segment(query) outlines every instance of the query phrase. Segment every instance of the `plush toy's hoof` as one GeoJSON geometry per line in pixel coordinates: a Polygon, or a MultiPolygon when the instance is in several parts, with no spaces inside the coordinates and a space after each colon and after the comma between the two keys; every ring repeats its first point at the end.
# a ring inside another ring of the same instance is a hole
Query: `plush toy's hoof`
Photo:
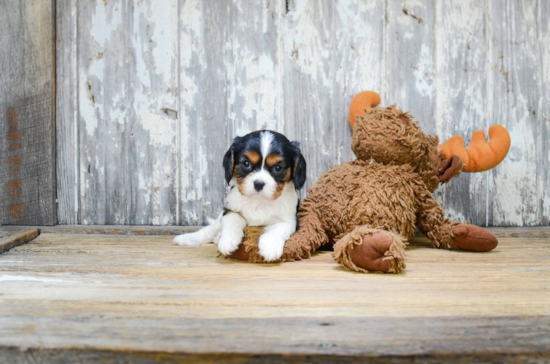
{"type": "Polygon", "coordinates": [[[456,225],[452,230],[452,234],[453,240],[457,247],[463,250],[477,252],[485,252],[493,250],[498,244],[497,238],[491,233],[485,229],[474,225],[464,224],[456,225]]]}
{"type": "Polygon", "coordinates": [[[249,252],[247,252],[244,244],[245,243],[241,243],[236,251],[226,257],[233,259],[249,261],[249,252]]]}
{"type": "Polygon", "coordinates": [[[405,266],[404,260],[405,256],[406,239],[399,235],[376,228],[372,228],[365,226],[359,226],[335,243],[333,256],[336,261],[351,270],[365,273],[375,271],[393,273],[401,273],[405,266]]]}
{"type": "Polygon", "coordinates": [[[358,266],[366,270],[388,272],[391,268],[391,263],[389,259],[386,259],[385,253],[389,250],[392,241],[391,237],[386,234],[379,232],[372,234],[364,235],[362,244],[358,245],[354,245],[350,252],[350,256],[353,262],[358,266]]]}

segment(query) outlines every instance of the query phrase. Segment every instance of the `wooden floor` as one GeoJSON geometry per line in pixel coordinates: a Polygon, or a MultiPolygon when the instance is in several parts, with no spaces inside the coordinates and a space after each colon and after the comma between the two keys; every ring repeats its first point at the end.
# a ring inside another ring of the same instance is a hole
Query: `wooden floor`
{"type": "Polygon", "coordinates": [[[450,252],[431,249],[426,240],[418,239],[409,246],[406,272],[402,275],[353,273],[338,266],[327,252],[319,252],[311,260],[277,265],[254,265],[220,258],[214,245],[190,248],[172,245],[172,236],[145,236],[54,234],[42,234],[36,239],[0,255],[0,363],[85,363],[100,359],[102,363],[186,363],[219,361],[235,363],[294,362],[399,362],[414,359],[418,362],[523,361],[550,362],[550,238],[502,238],[496,250],[489,253],[450,252]]]}

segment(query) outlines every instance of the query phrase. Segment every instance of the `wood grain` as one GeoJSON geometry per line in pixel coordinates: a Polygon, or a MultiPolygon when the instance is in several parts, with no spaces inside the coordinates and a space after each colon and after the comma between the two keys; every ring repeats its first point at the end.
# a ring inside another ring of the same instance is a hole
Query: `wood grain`
{"type": "Polygon", "coordinates": [[[509,130],[512,143],[507,157],[502,163],[489,173],[490,178],[489,211],[489,225],[516,226],[542,225],[540,175],[548,171],[538,170],[542,143],[548,144],[547,140],[543,141],[539,132],[539,114],[540,89],[537,84],[540,77],[540,48],[537,34],[539,25],[538,16],[540,9],[536,1],[508,1],[504,4],[500,1],[490,1],[489,14],[491,19],[489,44],[490,50],[489,92],[491,95],[489,103],[491,119],[498,122],[509,130]]]}
{"type": "MultiPolygon", "coordinates": [[[[126,225],[57,225],[49,227],[40,227],[40,231],[44,233],[65,234],[89,234],[130,235],[177,235],[189,232],[197,231],[200,227],[192,226],[148,226],[126,225]]],[[[515,235],[518,236],[523,236],[526,234],[531,234],[531,232],[523,232],[523,235],[515,235]]],[[[537,237],[541,237],[539,234],[543,232],[538,231],[537,237]]],[[[550,229],[547,233],[550,238],[550,229]]]]}
{"type": "Polygon", "coordinates": [[[384,41],[386,53],[385,57],[386,61],[385,76],[387,84],[386,94],[381,98],[384,105],[396,104],[405,111],[410,111],[413,116],[420,121],[420,125],[425,132],[430,134],[435,133],[435,100],[437,92],[436,85],[435,35],[436,25],[435,0],[425,0],[420,2],[404,0],[398,1],[387,1],[387,22],[384,41]]]}
{"type": "Polygon", "coordinates": [[[8,227],[4,226],[5,227],[0,227],[0,254],[4,253],[15,247],[26,243],[36,238],[39,234],[38,229],[28,228],[21,228],[12,226],[8,227]]]}
{"type": "Polygon", "coordinates": [[[255,265],[219,258],[213,244],[191,249],[174,246],[168,236],[128,236],[43,234],[31,242],[0,256],[0,355],[11,357],[10,348],[43,349],[44,355],[80,349],[90,353],[108,351],[107,357],[121,355],[143,357],[161,362],[163,352],[182,355],[224,355],[244,361],[247,355],[291,355],[282,361],[312,355],[321,360],[326,356],[373,360],[382,358],[432,360],[438,358],[505,357],[519,355],[546,358],[550,355],[550,296],[547,287],[550,276],[550,246],[548,239],[503,238],[492,253],[451,252],[431,249],[425,239],[415,239],[408,249],[408,267],[403,275],[353,273],[339,267],[327,252],[316,253],[311,260],[273,265],[255,265]]]}
{"type": "MultiPolygon", "coordinates": [[[[54,226],[20,226],[21,229],[39,229],[42,233],[55,234],[104,234],[115,235],[119,234],[124,235],[178,235],[183,233],[197,231],[201,227],[193,226],[175,226],[123,225],[56,225],[54,226]]],[[[491,227],[485,228],[498,238],[550,238],[550,227],[546,226],[540,227],[491,227]]],[[[424,237],[421,233],[416,232],[415,237],[420,238],[424,237]]]]}
{"type": "Polygon", "coordinates": [[[479,174],[464,174],[440,190],[437,196],[451,218],[484,226],[533,226],[550,225],[550,150],[546,141],[550,137],[549,82],[548,4],[544,1],[482,1],[297,0],[227,1],[171,0],[161,4],[148,0],[135,4],[126,0],[96,1],[78,5],[75,13],[64,1],[58,2],[60,36],[58,44],[58,121],[58,191],[60,222],[70,224],[202,225],[220,212],[226,189],[220,162],[233,137],[264,128],[275,129],[300,142],[309,167],[307,187],[332,166],[354,158],[349,141],[351,131],[347,121],[347,107],[354,93],[370,88],[381,92],[383,105],[394,104],[412,113],[426,132],[439,134],[442,140],[458,133],[468,141],[473,131],[499,122],[510,129],[513,144],[507,159],[493,171],[479,174]],[[78,66],[76,78],[70,73],[78,66]]]}
{"type": "Polygon", "coordinates": [[[132,105],[130,86],[130,77],[135,83],[135,75],[130,73],[130,66],[127,52],[133,51],[130,47],[131,35],[130,20],[133,14],[127,1],[105,3],[101,1],[77,2],[78,10],[78,74],[79,140],[78,149],[80,157],[79,165],[80,181],[80,223],[87,224],[94,222],[100,224],[130,224],[132,182],[138,184],[138,181],[130,181],[131,166],[130,149],[132,105]]]}
{"type": "Polygon", "coordinates": [[[539,42],[541,58],[540,62],[541,68],[540,87],[541,91],[538,116],[540,129],[539,134],[541,142],[540,145],[540,154],[538,172],[540,179],[540,184],[539,184],[541,196],[540,200],[542,220],[540,225],[550,225],[550,187],[550,148],[550,143],[546,142],[550,140],[550,101],[550,69],[550,22],[544,20],[550,18],[550,2],[544,1],[539,1],[540,11],[540,15],[538,20],[539,28],[539,42]]]}
{"type": "MultiPolygon", "coordinates": [[[[215,354],[196,354],[156,352],[116,351],[96,350],[87,348],[81,349],[33,349],[21,350],[17,348],[0,348],[0,359],[7,360],[20,364],[33,364],[37,361],[54,364],[100,362],[106,364],[130,363],[135,364],[180,364],[243,363],[249,364],[296,363],[318,364],[339,363],[345,364],[358,363],[375,363],[388,364],[409,363],[414,359],[414,363],[429,364],[452,363],[535,363],[548,363],[549,355],[545,352],[540,352],[516,354],[468,354],[436,355],[432,354],[422,355],[388,355],[383,357],[369,354],[353,356],[349,355],[314,354],[307,355],[295,354],[243,354],[237,353],[215,354]]],[[[509,327],[516,328],[518,323],[511,321],[509,327]]],[[[493,342],[482,340],[488,345],[492,346],[493,342]]],[[[323,341],[320,345],[328,345],[323,341]]],[[[519,330],[529,330],[523,327],[519,330]]]]}
{"type": "Polygon", "coordinates": [[[383,86],[382,77],[383,44],[378,41],[383,31],[384,2],[340,1],[336,2],[299,0],[289,2],[288,10],[283,19],[284,104],[285,132],[290,139],[299,141],[308,166],[307,182],[301,196],[305,196],[308,187],[313,186],[320,174],[328,170],[334,165],[354,159],[350,146],[351,130],[348,119],[348,108],[353,96],[364,89],[372,89],[381,90],[383,86]]]}
{"type": "Polygon", "coordinates": [[[176,216],[177,206],[174,202],[177,198],[178,158],[177,134],[178,90],[177,64],[178,34],[178,0],[169,0],[158,2],[150,1],[135,3],[131,9],[130,29],[131,39],[129,46],[132,51],[128,56],[131,77],[127,80],[127,90],[132,103],[129,141],[130,153],[129,157],[131,194],[129,225],[172,225],[177,224],[176,216]]]}
{"type": "Polygon", "coordinates": [[[2,0],[0,4],[0,101],[0,224],[27,225],[33,224],[44,225],[54,225],[57,221],[55,199],[56,194],[55,165],[55,130],[54,123],[55,107],[55,41],[54,4],[53,0],[37,2],[2,0]]]}
{"type": "Polygon", "coordinates": [[[69,0],[57,0],[56,5],[56,145],[57,149],[56,166],[58,213],[58,224],[76,224],[80,223],[79,215],[80,211],[79,195],[80,183],[79,142],[79,131],[78,114],[79,110],[78,101],[78,49],[77,18],[78,14],[76,2],[69,0]]]}
{"type": "MultiPolygon", "coordinates": [[[[486,112],[487,98],[486,75],[487,54],[485,38],[477,35],[483,34],[487,26],[485,11],[486,4],[482,1],[473,0],[457,2],[453,1],[436,2],[436,62],[435,87],[437,91],[435,106],[435,116],[436,130],[441,143],[454,135],[461,135],[467,142],[475,131],[481,129],[487,134],[489,126],[493,124],[493,120],[488,120],[486,112]]],[[[487,173],[462,173],[459,177],[442,186],[437,193],[438,201],[445,207],[446,215],[456,221],[465,222],[473,221],[477,224],[487,225],[487,173]]]]}
{"type": "Polygon", "coordinates": [[[80,171],[81,175],[80,198],[81,223],[170,225],[176,223],[177,169],[177,147],[176,140],[177,118],[177,50],[178,24],[177,1],[171,1],[159,3],[141,2],[134,6],[132,2],[116,1],[108,2],[98,1],[79,5],[79,67],[80,153],[80,171]]]}
{"type": "Polygon", "coordinates": [[[206,225],[208,217],[216,217],[222,210],[226,187],[226,183],[223,177],[222,159],[235,136],[241,136],[258,129],[271,129],[282,131],[281,68],[278,59],[279,44],[277,23],[280,19],[281,2],[265,0],[245,3],[238,1],[185,1],[180,4],[180,124],[180,172],[179,223],[183,225],[206,225]]]}

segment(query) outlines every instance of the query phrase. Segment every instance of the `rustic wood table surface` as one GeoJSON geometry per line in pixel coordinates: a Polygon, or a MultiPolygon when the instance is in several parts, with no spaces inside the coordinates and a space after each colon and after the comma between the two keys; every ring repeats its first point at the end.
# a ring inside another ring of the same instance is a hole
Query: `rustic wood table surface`
{"type": "Polygon", "coordinates": [[[131,235],[43,233],[35,239],[0,255],[0,363],[85,363],[100,360],[104,363],[185,363],[221,361],[234,363],[295,362],[405,362],[413,359],[419,362],[521,361],[546,362],[550,360],[550,239],[545,232],[524,229],[530,237],[514,237],[513,233],[501,235],[499,247],[490,253],[452,252],[432,249],[426,239],[415,239],[408,248],[407,268],[404,274],[360,274],[345,270],[333,261],[330,252],[318,252],[310,260],[280,264],[256,265],[220,258],[214,245],[191,248],[175,246],[168,235],[131,235]]]}

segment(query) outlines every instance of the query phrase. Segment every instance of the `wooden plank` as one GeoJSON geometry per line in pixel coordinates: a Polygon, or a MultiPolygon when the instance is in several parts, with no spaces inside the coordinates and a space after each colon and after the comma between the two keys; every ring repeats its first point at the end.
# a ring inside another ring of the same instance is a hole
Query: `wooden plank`
{"type": "MultiPolygon", "coordinates": [[[[167,363],[165,364],[226,363],[263,364],[268,363],[311,363],[315,364],[328,363],[340,363],[344,364],[355,363],[410,363],[411,359],[405,356],[400,357],[392,356],[387,358],[363,356],[359,357],[328,355],[315,355],[307,356],[286,354],[282,355],[251,355],[239,354],[199,355],[164,353],[146,353],[80,350],[54,350],[32,349],[24,351],[16,349],[0,349],[0,358],[5,358],[21,364],[33,364],[38,360],[54,364],[100,362],[107,364],[129,363],[140,364],[167,363]]],[[[415,363],[435,364],[444,362],[449,363],[522,363],[526,362],[547,363],[548,356],[543,354],[515,354],[493,355],[477,355],[467,354],[463,355],[444,356],[432,355],[425,357],[414,357],[415,363]]]]}
{"type": "MultiPolygon", "coordinates": [[[[82,363],[77,357],[94,358],[101,358],[100,362],[113,363],[129,362],[134,363],[210,363],[214,362],[235,363],[360,363],[396,363],[488,362],[492,363],[509,362],[515,363],[539,359],[542,364],[550,360],[549,344],[550,320],[548,316],[539,317],[473,318],[433,318],[427,319],[403,318],[300,318],[205,320],[182,319],[138,320],[114,320],[107,318],[68,319],[48,336],[44,336],[40,349],[29,345],[23,353],[9,352],[5,346],[0,347],[0,358],[22,358],[16,363],[36,363],[36,358],[47,358],[47,363],[82,363]],[[99,334],[108,324],[114,334],[125,335],[127,330],[137,330],[144,345],[138,349],[135,345],[123,347],[112,344],[112,339],[99,334]],[[74,327],[77,323],[83,326],[89,339],[71,338],[74,327]],[[90,347],[92,336],[100,348],[90,347]],[[423,338],[414,337],[420,333],[425,333],[423,338]],[[173,345],[176,339],[180,340],[179,345],[173,345]],[[266,335],[266,327],[273,333],[266,335]],[[63,346],[55,344],[69,341],[63,346]]],[[[29,331],[28,319],[16,318],[3,320],[11,329],[0,328],[1,332],[11,333],[15,329],[29,331]]],[[[57,320],[37,319],[33,324],[42,328],[55,324],[57,320]]],[[[8,337],[5,342],[16,342],[8,337]]]]}
{"type": "Polygon", "coordinates": [[[71,234],[43,234],[30,243],[16,248],[0,257],[0,270],[6,277],[0,288],[3,302],[0,310],[17,314],[39,315],[45,312],[54,317],[65,309],[70,299],[77,300],[70,307],[74,314],[92,315],[102,313],[117,317],[168,317],[216,319],[241,318],[311,317],[456,317],[542,316],[549,314],[550,293],[545,289],[550,273],[548,268],[550,260],[548,239],[503,238],[495,251],[485,254],[433,250],[425,239],[414,240],[408,249],[407,270],[403,275],[373,274],[355,274],[338,267],[328,252],[320,252],[308,260],[284,264],[256,265],[219,258],[214,244],[195,248],[183,248],[172,244],[172,236],[75,235],[71,234]],[[45,280],[52,284],[48,290],[33,291],[33,298],[25,301],[26,308],[19,304],[22,294],[17,276],[28,277],[31,285],[45,280]],[[47,303],[48,310],[34,310],[28,308],[47,303]],[[88,300],[94,300],[94,305],[88,305],[88,300]],[[159,311],[158,306],[162,301],[163,309],[159,311]]]}
{"type": "Polygon", "coordinates": [[[284,98],[285,133],[291,139],[299,141],[308,164],[307,183],[301,194],[305,196],[308,187],[313,186],[320,175],[335,165],[354,159],[350,146],[351,130],[348,119],[349,102],[356,93],[365,90],[382,90],[384,86],[382,81],[383,45],[381,41],[384,25],[385,5],[382,1],[368,2],[354,0],[333,2],[327,1],[320,2],[300,0],[288,2],[288,11],[282,20],[283,28],[284,98]]]}
{"type": "MultiPolygon", "coordinates": [[[[471,0],[462,2],[446,1],[436,3],[435,31],[436,37],[436,69],[435,80],[437,92],[435,114],[436,130],[442,142],[454,135],[461,135],[467,142],[475,130],[483,129],[487,134],[489,125],[496,123],[487,119],[486,111],[487,99],[486,83],[487,61],[486,39],[483,35],[487,26],[485,1],[471,0]]],[[[481,226],[487,226],[487,173],[474,174],[462,173],[458,178],[452,179],[450,183],[440,187],[437,194],[438,200],[445,209],[446,215],[455,221],[466,222],[481,226]]]]}
{"type": "Polygon", "coordinates": [[[58,216],[58,224],[79,224],[79,201],[80,177],[79,148],[78,99],[78,78],[77,21],[78,15],[76,2],[69,0],[57,0],[56,5],[56,141],[57,153],[56,157],[58,216]]]}
{"type": "Polygon", "coordinates": [[[127,51],[130,44],[130,28],[129,23],[132,13],[128,3],[123,1],[106,3],[102,1],[86,2],[77,2],[78,20],[77,28],[78,40],[78,76],[79,140],[78,144],[80,157],[80,223],[85,224],[95,223],[102,224],[128,224],[130,220],[131,183],[130,178],[130,127],[131,107],[130,92],[127,88],[131,77],[127,51]]]}
{"type": "Polygon", "coordinates": [[[86,224],[94,223],[107,224],[157,224],[169,225],[175,223],[177,184],[177,151],[176,136],[177,114],[177,2],[173,0],[159,4],[150,1],[142,2],[134,6],[131,2],[116,1],[79,4],[79,109],[82,127],[80,147],[81,197],[81,223],[86,224]]]}
{"type": "Polygon", "coordinates": [[[391,355],[387,357],[373,356],[313,355],[299,355],[285,354],[281,355],[213,354],[196,355],[183,353],[158,353],[136,352],[98,351],[87,349],[55,350],[41,349],[29,349],[24,351],[13,348],[0,348],[0,359],[10,360],[19,364],[33,364],[38,361],[54,364],[100,362],[106,364],[130,363],[135,364],[157,364],[164,363],[168,364],[225,363],[265,364],[274,363],[305,363],[309,364],[336,363],[346,364],[357,363],[376,363],[389,364],[410,363],[413,357],[415,363],[429,364],[450,363],[526,363],[546,363],[549,359],[547,354],[491,354],[487,355],[463,354],[448,356],[443,355],[413,356],[400,356],[391,355]]]}
{"type": "Polygon", "coordinates": [[[128,61],[132,76],[126,89],[132,103],[129,144],[131,151],[129,157],[131,193],[129,225],[176,225],[177,198],[178,162],[177,128],[178,120],[178,79],[177,75],[178,53],[178,0],[158,1],[146,1],[135,3],[131,8],[130,31],[131,37],[130,47],[131,51],[128,61]]]}
{"type": "MultiPolygon", "coordinates": [[[[176,235],[188,232],[196,231],[201,227],[197,226],[126,226],[116,225],[112,226],[100,225],[57,225],[49,227],[40,227],[40,232],[45,233],[70,234],[113,234],[136,235],[176,235]]],[[[509,238],[513,237],[526,238],[550,238],[550,227],[542,226],[540,227],[489,227],[486,229],[499,238],[509,238]]],[[[420,232],[415,233],[416,238],[425,238],[420,232]]]]}
{"type": "Polygon", "coordinates": [[[4,253],[15,247],[20,245],[25,244],[30,241],[37,237],[39,233],[38,229],[31,229],[15,227],[5,227],[0,227],[0,254],[4,253]]]}
{"type": "Polygon", "coordinates": [[[281,130],[282,126],[280,86],[281,81],[277,23],[283,8],[282,1],[275,2],[268,0],[249,2],[245,5],[239,1],[181,1],[180,8],[180,101],[180,164],[179,225],[205,225],[208,217],[216,217],[222,210],[226,183],[223,176],[222,160],[234,137],[262,128],[281,130]]]}
{"type": "Polygon", "coordinates": [[[542,224],[541,203],[541,174],[547,172],[539,170],[541,155],[541,143],[548,143],[541,140],[539,118],[540,87],[537,80],[541,79],[540,68],[540,45],[537,37],[539,16],[539,9],[536,1],[506,1],[506,2],[491,0],[489,4],[489,45],[490,49],[489,98],[489,119],[505,126],[510,132],[512,144],[507,157],[502,163],[489,173],[489,225],[506,226],[530,226],[542,224]]]}
{"type": "MultiPolygon", "coordinates": [[[[550,295],[546,289],[550,275],[550,246],[548,239],[503,238],[497,249],[489,253],[449,252],[430,248],[425,239],[414,240],[408,250],[407,272],[401,275],[353,273],[338,267],[327,251],[315,254],[312,259],[293,263],[256,265],[219,258],[214,245],[184,248],[172,245],[170,237],[148,236],[70,235],[42,234],[37,239],[0,256],[0,357],[13,358],[12,349],[19,350],[44,350],[44,355],[93,355],[107,351],[107,358],[147,358],[154,362],[178,358],[185,359],[185,355],[225,356],[238,362],[250,356],[272,355],[284,361],[312,356],[322,361],[326,357],[371,360],[443,360],[447,358],[504,358],[518,355],[545,359],[550,355],[550,295]]],[[[28,362],[28,356],[21,354],[19,358],[28,362]]]]}
{"type": "Polygon", "coordinates": [[[420,121],[420,125],[424,131],[430,134],[435,133],[436,129],[435,116],[435,98],[436,92],[435,33],[436,20],[435,5],[435,0],[426,0],[415,2],[404,0],[387,1],[387,22],[384,41],[386,54],[385,77],[387,83],[386,92],[382,100],[387,100],[386,104],[395,103],[405,111],[411,110],[411,114],[420,121]]]}
{"type": "MultiPolygon", "coordinates": [[[[103,225],[58,225],[50,227],[41,227],[40,230],[43,233],[70,234],[106,234],[115,235],[119,234],[124,235],[177,235],[185,233],[197,231],[200,227],[194,226],[145,226],[103,225]]],[[[548,234],[550,237],[550,230],[548,234]]],[[[537,237],[541,237],[538,234],[537,237]]]]}
{"type": "Polygon", "coordinates": [[[540,185],[542,225],[550,225],[550,146],[548,142],[550,139],[550,39],[550,24],[547,20],[550,16],[550,2],[546,1],[539,1],[540,15],[538,20],[540,41],[540,52],[541,56],[540,65],[541,69],[540,86],[541,90],[539,110],[538,114],[540,129],[539,134],[541,142],[540,145],[541,151],[539,157],[539,173],[541,180],[540,185]]]}
{"type": "Polygon", "coordinates": [[[2,11],[0,15],[0,105],[0,224],[29,225],[27,224],[51,225],[57,222],[55,200],[55,130],[54,126],[55,48],[54,1],[35,2],[2,0],[0,4],[2,11]]]}

